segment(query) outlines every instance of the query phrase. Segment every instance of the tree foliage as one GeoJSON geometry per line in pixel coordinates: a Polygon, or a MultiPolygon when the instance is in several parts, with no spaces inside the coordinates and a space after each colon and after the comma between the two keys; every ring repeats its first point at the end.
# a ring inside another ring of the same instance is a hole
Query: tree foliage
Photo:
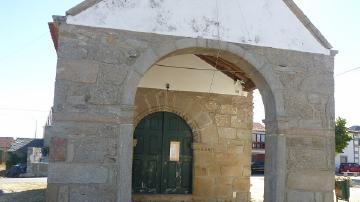
{"type": "Polygon", "coordinates": [[[11,169],[9,168],[13,165],[15,165],[19,163],[26,163],[27,159],[26,155],[24,156],[18,156],[17,154],[10,152],[8,152],[7,155],[8,160],[6,162],[6,169],[11,169]]]}
{"type": "Polygon", "coordinates": [[[336,120],[335,129],[335,149],[336,153],[342,153],[345,147],[347,146],[349,141],[353,139],[352,138],[345,125],[346,125],[346,120],[340,117],[339,116],[336,120]]]}

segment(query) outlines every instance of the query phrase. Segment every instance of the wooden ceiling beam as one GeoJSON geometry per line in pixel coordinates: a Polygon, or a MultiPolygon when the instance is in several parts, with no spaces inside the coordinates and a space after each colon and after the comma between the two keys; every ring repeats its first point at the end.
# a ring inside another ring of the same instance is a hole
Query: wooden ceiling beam
{"type": "Polygon", "coordinates": [[[222,72],[229,77],[235,81],[236,80],[240,80],[244,82],[243,87],[244,85],[244,91],[248,91],[248,92],[255,89],[256,87],[252,80],[247,76],[245,72],[242,71],[239,67],[232,63],[228,61],[223,59],[220,57],[218,58],[214,56],[196,54],[197,58],[198,57],[210,65],[222,72]]]}

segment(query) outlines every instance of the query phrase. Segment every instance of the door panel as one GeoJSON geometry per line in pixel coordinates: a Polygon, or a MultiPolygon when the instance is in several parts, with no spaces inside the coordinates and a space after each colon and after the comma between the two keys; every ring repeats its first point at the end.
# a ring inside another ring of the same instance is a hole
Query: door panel
{"type": "Polygon", "coordinates": [[[156,193],[157,186],[158,182],[157,176],[158,168],[158,162],[156,160],[152,160],[148,162],[147,172],[146,174],[147,180],[146,184],[149,193],[156,193]]]}
{"type": "Polygon", "coordinates": [[[191,172],[187,172],[192,169],[191,160],[189,163],[189,161],[187,162],[182,162],[182,169],[181,178],[182,176],[181,184],[182,182],[181,187],[187,189],[188,191],[191,187],[192,183],[192,179],[191,172]]]}
{"type": "Polygon", "coordinates": [[[162,121],[163,117],[162,113],[155,113],[150,115],[145,119],[141,120],[138,126],[142,127],[136,127],[134,132],[134,136],[133,175],[132,179],[133,183],[133,192],[138,193],[157,193],[161,190],[159,185],[161,174],[161,155],[162,133],[162,121]],[[139,160],[142,163],[138,163],[139,160]]]}
{"type": "Polygon", "coordinates": [[[161,144],[162,140],[160,136],[152,136],[150,137],[149,138],[149,154],[152,155],[157,156],[161,156],[158,154],[161,154],[161,146],[162,146],[161,144]]]}
{"type": "Polygon", "coordinates": [[[174,162],[169,162],[168,166],[168,170],[166,171],[168,171],[167,176],[168,181],[166,182],[168,182],[166,186],[166,189],[172,189],[176,188],[176,163],[174,162]]]}
{"type": "Polygon", "coordinates": [[[133,185],[133,190],[135,193],[186,194],[191,193],[192,177],[192,151],[191,147],[192,141],[192,134],[190,128],[183,119],[174,114],[166,112],[157,112],[144,118],[135,129],[134,136],[133,185]],[[170,141],[176,141],[180,143],[179,157],[179,161],[170,161],[170,141]]]}
{"type": "Polygon", "coordinates": [[[191,166],[192,159],[192,152],[191,145],[192,135],[191,130],[184,120],[180,118],[176,115],[171,113],[164,113],[164,121],[163,128],[164,126],[163,149],[163,161],[168,161],[170,162],[163,165],[163,178],[165,178],[167,182],[172,182],[162,186],[162,191],[173,194],[186,194],[191,193],[191,182],[190,185],[186,187],[182,186],[184,178],[184,174],[187,177],[192,175],[192,164],[191,166]],[[174,162],[169,161],[170,149],[170,141],[176,141],[180,142],[180,162],[174,162]],[[187,169],[183,168],[182,166],[184,162],[188,163],[190,166],[187,166],[187,169]]]}
{"type": "Polygon", "coordinates": [[[141,186],[142,180],[140,176],[142,176],[142,173],[141,173],[143,169],[142,162],[140,159],[134,159],[133,162],[133,187],[140,188],[141,188],[141,186]]]}

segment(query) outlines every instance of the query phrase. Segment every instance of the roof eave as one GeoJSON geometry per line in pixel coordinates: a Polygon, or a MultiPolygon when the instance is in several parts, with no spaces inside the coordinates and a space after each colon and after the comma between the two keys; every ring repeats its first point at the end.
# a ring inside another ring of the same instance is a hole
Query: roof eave
{"type": "Polygon", "coordinates": [[[295,15],[301,22],[309,31],[317,40],[321,45],[328,49],[332,49],[333,47],[329,42],[322,34],[314,25],[310,20],[296,4],[293,0],[283,0],[284,2],[295,15]]]}
{"type": "Polygon", "coordinates": [[[69,15],[74,16],[85,10],[102,1],[103,0],[86,0],[73,7],[67,11],[66,10],[66,15],[69,15]]]}

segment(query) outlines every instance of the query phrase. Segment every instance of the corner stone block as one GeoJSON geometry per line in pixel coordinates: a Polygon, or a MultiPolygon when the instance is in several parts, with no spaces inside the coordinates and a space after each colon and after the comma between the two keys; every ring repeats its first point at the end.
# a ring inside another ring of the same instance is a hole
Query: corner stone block
{"type": "Polygon", "coordinates": [[[215,122],[218,127],[226,127],[230,126],[230,116],[226,115],[221,115],[217,114],[216,116],[215,114],[215,122]]]}
{"type": "Polygon", "coordinates": [[[96,82],[97,77],[99,69],[99,66],[97,62],[93,61],[86,60],[64,59],[59,58],[58,60],[57,75],[57,79],[61,79],[73,81],[77,82],[92,83],[96,82]]]}
{"type": "Polygon", "coordinates": [[[87,184],[104,184],[107,182],[109,174],[109,170],[107,167],[97,164],[87,164],[71,163],[73,164],[61,163],[53,163],[49,164],[49,172],[48,183],[65,183],[70,184],[68,183],[87,184]]]}
{"type": "Polygon", "coordinates": [[[236,177],[240,177],[241,175],[241,170],[242,172],[241,166],[222,166],[221,169],[221,175],[223,176],[227,176],[232,177],[230,176],[236,177]]]}
{"type": "Polygon", "coordinates": [[[87,185],[83,186],[81,185],[79,186],[73,186],[70,188],[70,192],[69,201],[74,202],[115,202],[116,200],[115,190],[111,187],[100,185],[102,186],[96,185],[87,185]]]}
{"type": "Polygon", "coordinates": [[[59,187],[58,196],[58,201],[63,202],[69,202],[69,187],[67,186],[61,186],[59,187]]]}
{"type": "Polygon", "coordinates": [[[57,201],[58,195],[58,186],[56,184],[52,184],[50,182],[47,186],[46,193],[46,201],[52,202],[53,200],[54,202],[57,201]]]}
{"type": "MultiPolygon", "coordinates": [[[[322,202],[322,196],[319,200],[319,197],[316,197],[317,194],[313,192],[300,191],[294,190],[289,190],[287,193],[287,202],[297,202],[301,201],[302,202],[322,202]]],[[[330,201],[326,201],[326,202],[330,202],[330,201]]]]}
{"type": "Polygon", "coordinates": [[[50,141],[50,149],[49,160],[54,162],[55,161],[64,161],[66,160],[67,146],[67,139],[63,138],[56,137],[52,137],[50,141]]]}
{"type": "Polygon", "coordinates": [[[214,185],[215,179],[214,179],[210,177],[197,177],[194,181],[193,191],[194,195],[199,196],[203,196],[208,197],[213,196],[215,191],[214,188],[215,188],[214,185]]]}
{"type": "Polygon", "coordinates": [[[316,191],[324,192],[332,191],[334,188],[334,173],[327,171],[307,171],[303,172],[292,172],[288,174],[287,183],[287,187],[293,189],[309,191],[313,192],[316,191]]]}

